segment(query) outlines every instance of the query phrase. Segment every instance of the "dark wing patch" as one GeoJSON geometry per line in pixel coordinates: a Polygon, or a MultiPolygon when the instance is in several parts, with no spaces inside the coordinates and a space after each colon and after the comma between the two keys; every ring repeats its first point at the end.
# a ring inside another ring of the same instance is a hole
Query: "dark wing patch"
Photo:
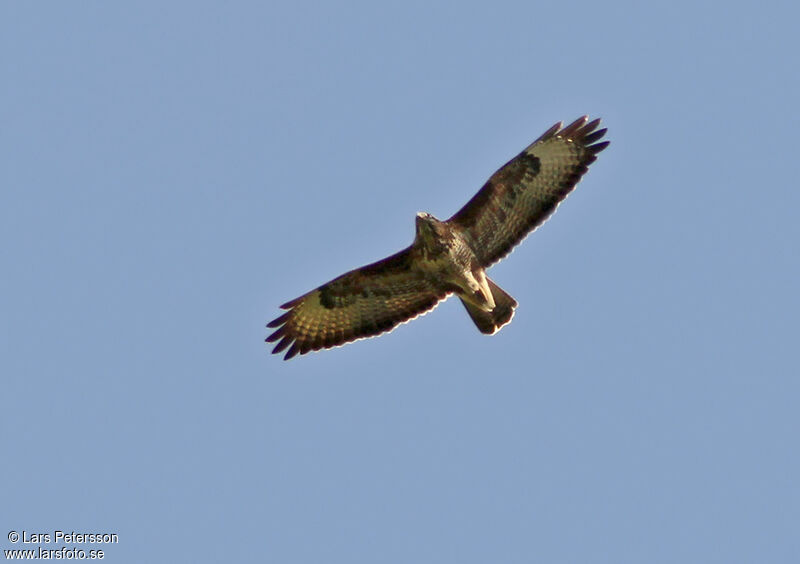
{"type": "Polygon", "coordinates": [[[386,259],[349,272],[280,307],[288,311],[268,324],[269,328],[277,328],[265,341],[277,343],[272,352],[279,353],[288,348],[283,359],[287,360],[296,355],[337,346],[362,338],[375,336],[387,331],[432,309],[449,294],[448,290],[440,288],[412,268],[412,257],[407,249],[386,259]]]}
{"type": "Polygon", "coordinates": [[[606,129],[598,129],[599,118],[587,123],[588,117],[584,116],[563,129],[560,122],[553,126],[521,153],[498,170],[472,199],[447,222],[461,228],[483,267],[487,267],[502,258],[529,233],[547,220],[561,202],[574,188],[598,153],[608,146],[608,142],[596,143],[606,134],[606,129]]]}

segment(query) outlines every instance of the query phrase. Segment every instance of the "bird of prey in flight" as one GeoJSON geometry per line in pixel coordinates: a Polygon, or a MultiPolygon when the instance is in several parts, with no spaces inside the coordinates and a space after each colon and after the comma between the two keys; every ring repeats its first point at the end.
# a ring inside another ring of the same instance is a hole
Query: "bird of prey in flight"
{"type": "Polygon", "coordinates": [[[457,294],[479,331],[491,335],[511,321],[518,302],[486,276],[486,269],[504,257],[532,231],[545,222],[576,185],[600,152],[608,146],[608,141],[599,142],[607,130],[598,128],[600,119],[589,121],[585,115],[564,128],[560,121],[496,172],[465,206],[447,220],[441,221],[426,212],[416,214],[416,237],[409,247],[380,261],[352,270],[281,306],[286,312],[266,325],[275,330],[265,341],[277,343],[272,352],[279,353],[287,349],[284,359],[378,335],[431,310],[451,294],[457,294]]]}

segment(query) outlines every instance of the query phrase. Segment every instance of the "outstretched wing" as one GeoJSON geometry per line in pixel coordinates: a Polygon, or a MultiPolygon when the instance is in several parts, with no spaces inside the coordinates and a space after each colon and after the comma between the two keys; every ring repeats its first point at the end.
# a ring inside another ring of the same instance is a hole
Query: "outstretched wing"
{"type": "Polygon", "coordinates": [[[349,272],[280,307],[289,310],[266,326],[277,329],[265,340],[269,342],[279,341],[272,352],[279,353],[289,347],[283,359],[287,360],[296,355],[337,346],[362,338],[370,337],[389,331],[398,325],[432,309],[451,292],[436,286],[413,267],[413,258],[409,248],[385,259],[349,272]]]}
{"type": "Polygon", "coordinates": [[[447,222],[459,227],[483,266],[487,267],[502,258],[529,233],[549,218],[563,199],[570,193],[599,153],[608,146],[608,142],[597,142],[606,134],[606,129],[597,129],[600,119],[587,123],[588,117],[584,116],[563,129],[560,122],[549,129],[521,153],[498,170],[472,199],[447,222]]]}

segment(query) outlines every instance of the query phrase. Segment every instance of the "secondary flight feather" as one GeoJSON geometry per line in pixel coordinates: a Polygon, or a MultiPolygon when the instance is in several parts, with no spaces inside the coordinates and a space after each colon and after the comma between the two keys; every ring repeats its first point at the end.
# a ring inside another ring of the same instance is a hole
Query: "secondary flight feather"
{"type": "Polygon", "coordinates": [[[486,269],[504,257],[532,231],[545,222],[576,185],[609,142],[601,141],[607,129],[598,129],[600,122],[584,116],[565,127],[557,123],[495,173],[469,202],[447,221],[441,221],[426,213],[417,214],[415,240],[409,247],[387,258],[348,272],[281,306],[286,312],[266,325],[275,330],[265,341],[277,342],[272,353],[286,352],[284,359],[378,335],[431,310],[453,293],[457,295],[481,333],[492,334],[511,321],[518,303],[486,276],[486,269]]]}

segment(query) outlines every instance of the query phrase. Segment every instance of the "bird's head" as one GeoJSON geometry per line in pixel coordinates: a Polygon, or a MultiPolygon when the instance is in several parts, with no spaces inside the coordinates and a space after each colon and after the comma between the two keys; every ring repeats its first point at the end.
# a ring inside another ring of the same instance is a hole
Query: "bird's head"
{"type": "Polygon", "coordinates": [[[431,247],[435,246],[441,242],[443,236],[444,224],[436,218],[430,214],[425,212],[419,212],[416,216],[416,240],[424,243],[426,247],[431,247]]]}
{"type": "Polygon", "coordinates": [[[442,223],[428,212],[418,212],[416,215],[416,229],[418,236],[424,232],[432,234],[436,233],[438,225],[442,223]]]}

